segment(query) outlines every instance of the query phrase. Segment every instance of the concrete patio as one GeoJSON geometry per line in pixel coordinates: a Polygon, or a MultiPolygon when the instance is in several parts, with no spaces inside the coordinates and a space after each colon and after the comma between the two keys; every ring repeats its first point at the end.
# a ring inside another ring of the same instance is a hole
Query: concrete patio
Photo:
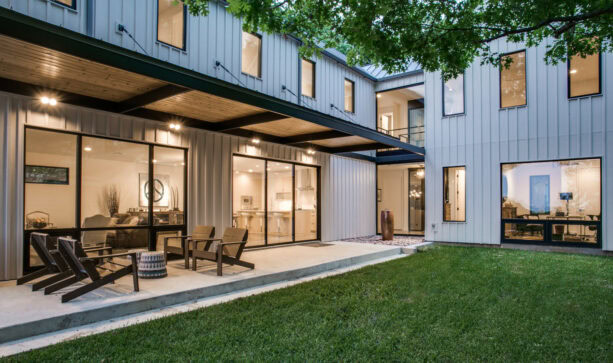
{"type": "Polygon", "coordinates": [[[0,287],[0,343],[7,342],[74,327],[204,298],[216,296],[278,282],[295,280],[303,277],[367,262],[404,253],[400,247],[344,242],[334,242],[323,244],[306,244],[249,251],[244,254],[244,259],[255,264],[256,268],[251,270],[235,266],[224,266],[224,276],[217,277],[214,264],[200,262],[198,271],[184,270],[182,259],[168,262],[168,277],[162,279],[150,280],[140,279],[140,292],[132,292],[131,276],[126,276],[113,285],[99,289],[68,303],[61,304],[59,295],[64,291],[46,296],[40,291],[32,292],[30,285],[15,286],[13,282],[0,287]]]}

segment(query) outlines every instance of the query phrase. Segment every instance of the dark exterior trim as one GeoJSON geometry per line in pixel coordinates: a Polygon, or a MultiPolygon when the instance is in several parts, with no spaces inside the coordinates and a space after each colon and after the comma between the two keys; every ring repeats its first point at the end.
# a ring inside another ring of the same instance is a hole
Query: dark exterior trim
{"type": "Polygon", "coordinates": [[[467,169],[466,165],[454,165],[450,166],[443,166],[443,180],[442,185],[443,189],[442,208],[442,221],[445,223],[466,223],[468,214],[467,207],[467,179],[467,169]],[[464,168],[465,173],[464,200],[465,216],[463,220],[447,220],[445,217],[445,170],[451,168],[464,168]]]}
{"type": "Polygon", "coordinates": [[[567,97],[569,100],[578,98],[585,97],[593,96],[602,94],[602,53],[598,53],[598,82],[599,84],[598,91],[595,93],[580,95],[575,96],[571,96],[571,83],[570,74],[571,66],[570,61],[571,63],[571,56],[567,60],[567,97]]]}
{"type": "Polygon", "coordinates": [[[537,160],[510,162],[501,162],[499,167],[500,183],[500,203],[497,208],[502,208],[502,194],[503,176],[502,169],[503,165],[514,164],[526,164],[567,161],[582,160],[591,160],[598,159],[600,162],[599,174],[600,194],[600,200],[601,216],[599,221],[546,220],[514,219],[503,219],[501,212],[500,237],[500,244],[505,243],[539,245],[555,246],[576,247],[602,248],[602,230],[603,198],[602,161],[602,157],[580,157],[576,158],[553,159],[543,160],[537,160]],[[581,242],[554,242],[551,238],[550,232],[553,224],[592,225],[597,226],[597,240],[596,244],[581,242]],[[504,223],[531,224],[543,224],[543,241],[506,239],[505,237],[504,228],[504,223]]]}
{"type": "Polygon", "coordinates": [[[384,144],[378,143],[369,143],[367,144],[362,144],[346,146],[331,148],[329,148],[331,154],[332,153],[341,153],[361,151],[366,151],[370,150],[383,149],[388,147],[384,144]]]}
{"type": "Polygon", "coordinates": [[[399,155],[381,156],[376,157],[376,163],[379,165],[407,163],[424,162],[424,156],[408,153],[399,155]]]}
{"type": "Polygon", "coordinates": [[[117,113],[126,113],[145,106],[170,97],[190,91],[189,89],[171,84],[169,84],[140,95],[133,97],[118,104],[117,113]]]}
{"type": "Polygon", "coordinates": [[[503,57],[523,52],[525,55],[524,67],[525,87],[525,103],[517,105],[502,107],[502,73],[503,69],[501,64],[499,67],[499,109],[502,110],[514,108],[527,106],[528,98],[528,81],[527,58],[527,53],[526,49],[523,49],[515,51],[501,54],[499,57],[500,61],[503,57]]]}
{"type": "Polygon", "coordinates": [[[43,22],[4,8],[0,8],[0,34],[93,61],[192,89],[237,101],[304,120],[353,135],[359,136],[394,147],[403,149],[421,155],[425,154],[425,149],[408,144],[372,129],[285,101],[208,76],[129,50],[53,25],[43,22]]]}
{"type": "Polygon", "coordinates": [[[465,82],[466,84],[465,76],[465,72],[463,72],[462,75],[462,82],[463,92],[462,96],[463,100],[463,112],[450,114],[446,114],[445,109],[445,85],[446,83],[443,78],[441,78],[442,86],[441,92],[442,102],[442,117],[448,117],[465,115],[466,113],[466,91],[465,82]]]}
{"type": "Polygon", "coordinates": [[[58,0],[51,0],[52,3],[75,11],[77,10],[77,4],[78,0],[72,0],[72,5],[66,5],[66,4],[61,2],[58,0]]]}
{"type": "Polygon", "coordinates": [[[214,131],[222,132],[240,128],[246,126],[286,119],[289,117],[268,111],[253,115],[242,117],[237,118],[225,121],[218,122],[211,125],[211,130],[214,131]]]}
{"type": "Polygon", "coordinates": [[[294,136],[286,137],[286,144],[298,144],[304,142],[312,141],[317,140],[323,140],[341,137],[351,136],[347,134],[339,131],[333,130],[325,131],[298,135],[294,136]]]}
{"type": "Polygon", "coordinates": [[[181,51],[186,51],[187,43],[187,23],[188,19],[187,14],[187,7],[183,4],[183,29],[182,33],[183,37],[183,47],[178,47],[174,45],[159,40],[159,0],[155,0],[156,4],[156,42],[181,51]]]}

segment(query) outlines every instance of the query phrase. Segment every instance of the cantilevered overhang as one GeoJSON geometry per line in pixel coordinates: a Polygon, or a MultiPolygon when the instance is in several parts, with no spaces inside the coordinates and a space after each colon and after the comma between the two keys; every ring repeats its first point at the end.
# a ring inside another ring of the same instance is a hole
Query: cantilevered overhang
{"type": "Polygon", "coordinates": [[[33,96],[42,91],[56,93],[61,102],[152,119],[165,122],[178,119],[187,126],[249,137],[257,136],[263,140],[302,147],[310,147],[330,153],[342,153],[369,150],[396,148],[418,155],[424,155],[424,149],[406,143],[372,129],[254,91],[211,77],[59,27],[34,19],[4,8],[0,8],[0,90],[33,96]]]}

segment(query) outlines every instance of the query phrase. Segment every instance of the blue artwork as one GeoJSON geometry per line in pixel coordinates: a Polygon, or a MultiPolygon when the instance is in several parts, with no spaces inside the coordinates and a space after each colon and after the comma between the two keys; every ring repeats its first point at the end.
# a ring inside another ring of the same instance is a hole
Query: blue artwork
{"type": "Polygon", "coordinates": [[[530,176],[530,214],[534,215],[541,214],[550,214],[550,175],[537,175],[535,176],[530,176]]]}

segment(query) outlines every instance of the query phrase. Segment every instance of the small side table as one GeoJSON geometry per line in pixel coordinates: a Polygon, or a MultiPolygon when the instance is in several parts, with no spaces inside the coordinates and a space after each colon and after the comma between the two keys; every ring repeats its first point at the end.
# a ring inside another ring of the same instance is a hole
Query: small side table
{"type": "Polygon", "coordinates": [[[150,279],[162,278],[167,276],[166,262],[164,256],[164,251],[149,251],[147,252],[141,252],[138,262],[138,274],[139,278],[150,279]]]}

